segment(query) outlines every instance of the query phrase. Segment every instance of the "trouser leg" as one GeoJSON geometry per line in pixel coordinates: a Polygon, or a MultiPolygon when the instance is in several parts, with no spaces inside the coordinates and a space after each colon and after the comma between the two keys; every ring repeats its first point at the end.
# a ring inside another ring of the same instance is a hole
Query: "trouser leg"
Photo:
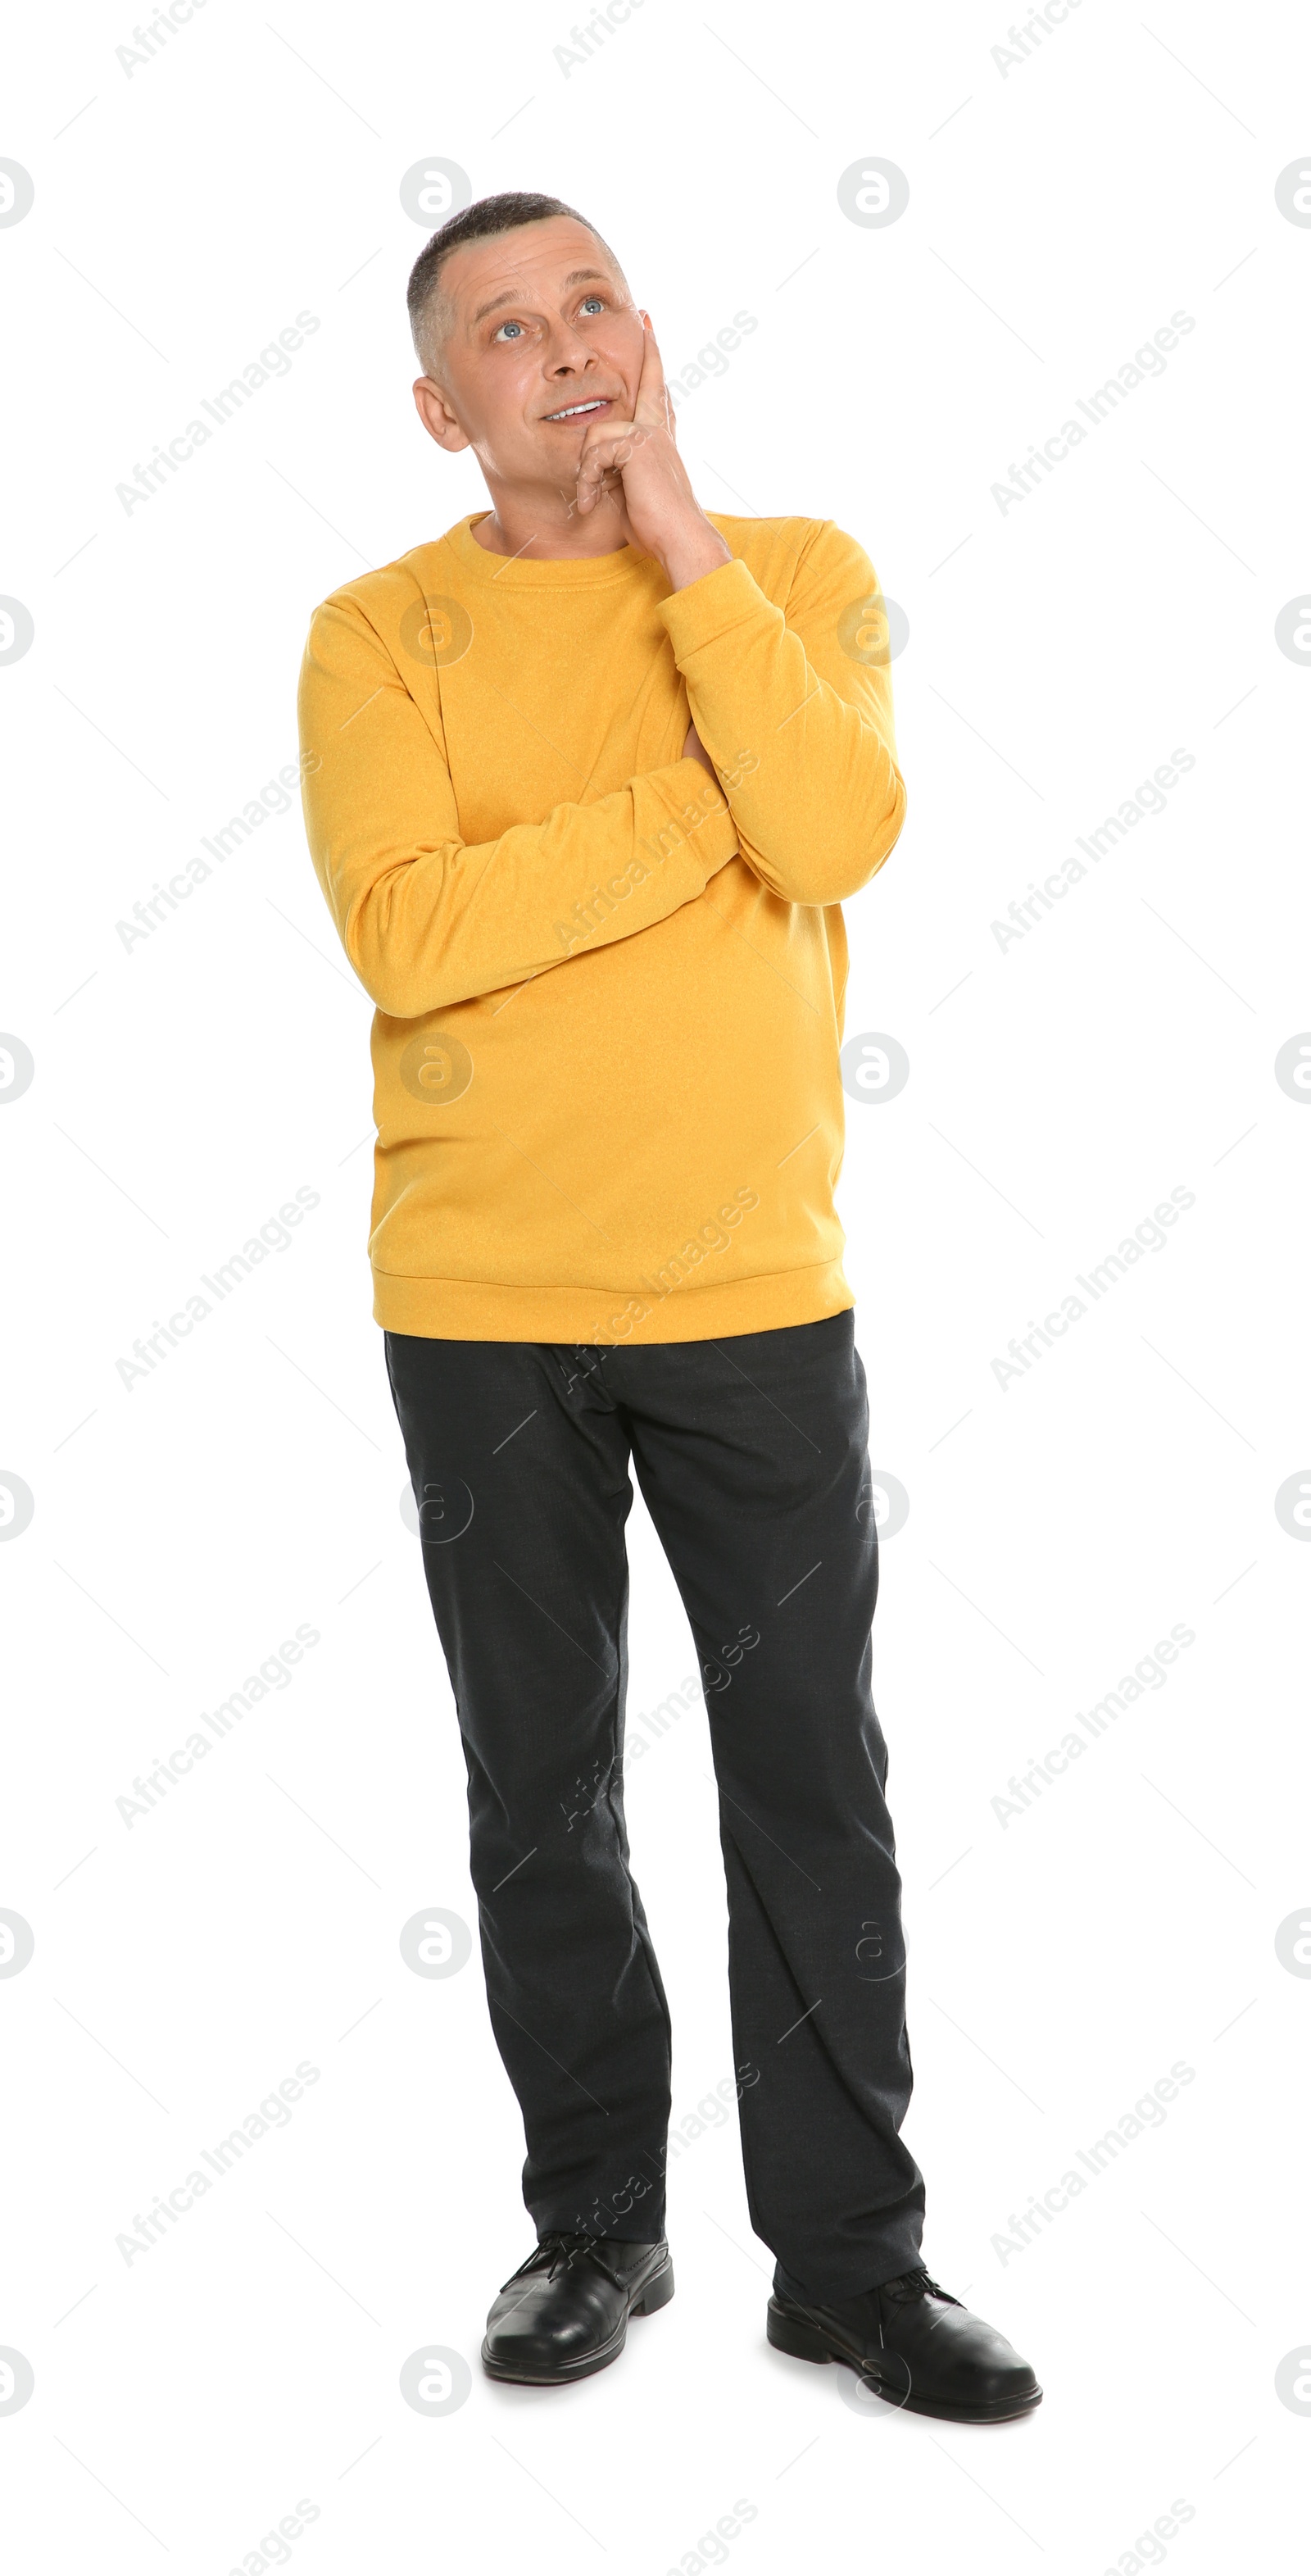
{"type": "Polygon", "coordinates": [[[689,1614],[700,1656],[718,1784],[730,1917],[729,1960],[744,2162],[753,2226],[794,2277],[825,2296],[850,2295],[903,2273],[918,2261],[924,2210],[924,2180],[899,2134],[911,2092],[899,1878],[885,1793],[888,1753],[871,1694],[870,1630],[877,1590],[877,1544],[869,1485],[865,1381],[849,1312],[812,1325],[702,1342],[606,1352],[605,1377],[628,1411],[636,1472],[689,1614]]]}
{"type": "Polygon", "coordinates": [[[627,1434],[599,1371],[545,1345],[444,1341],[387,1333],[387,1367],[419,1511],[424,1569],[455,1698],[467,1766],[473,1876],[492,2029],[522,2110],[527,2144],[523,2196],[539,2231],[580,2228],[646,2242],[661,2235],[670,2063],[669,2014],[643,1910],[629,1867],[621,1778],[628,1575],[623,1529],[631,1501],[627,1434]]]}

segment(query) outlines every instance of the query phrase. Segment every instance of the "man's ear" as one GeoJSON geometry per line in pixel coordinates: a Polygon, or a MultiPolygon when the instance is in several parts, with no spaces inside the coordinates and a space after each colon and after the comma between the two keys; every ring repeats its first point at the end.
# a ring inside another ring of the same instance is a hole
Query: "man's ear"
{"type": "Polygon", "coordinates": [[[431,377],[423,376],[414,383],[413,392],[416,408],[423,425],[435,442],[449,453],[456,453],[469,446],[470,440],[460,425],[440,385],[431,377]]]}

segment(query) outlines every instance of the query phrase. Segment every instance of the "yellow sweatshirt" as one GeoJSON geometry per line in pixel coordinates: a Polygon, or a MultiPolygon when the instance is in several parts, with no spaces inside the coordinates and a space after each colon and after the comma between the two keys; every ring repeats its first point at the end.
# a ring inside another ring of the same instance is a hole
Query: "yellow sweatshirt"
{"type": "Polygon", "coordinates": [[[373,1001],[375,1171],[370,1242],[377,1322],[393,1331],[438,1338],[637,1344],[735,1335],[825,1318],[851,1305],[833,1199],[845,1132],[839,1064],[847,951],[841,903],[868,882],[896,842],[905,810],[876,577],[864,550],[830,522],[712,516],[734,559],[674,594],[655,559],[628,549],[583,562],[507,559],[479,546],[469,521],[339,590],[314,613],[299,687],[306,828],[316,871],[350,962],[373,1001]],[[723,788],[681,750],[692,719],[723,788]]]}

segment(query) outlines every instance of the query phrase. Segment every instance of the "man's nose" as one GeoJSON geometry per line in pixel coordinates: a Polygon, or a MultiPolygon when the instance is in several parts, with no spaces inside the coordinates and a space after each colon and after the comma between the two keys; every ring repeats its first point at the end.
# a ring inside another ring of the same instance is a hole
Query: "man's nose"
{"type": "Polygon", "coordinates": [[[575,372],[588,363],[593,354],[587,341],[562,317],[551,325],[546,364],[550,372],[575,372]]]}

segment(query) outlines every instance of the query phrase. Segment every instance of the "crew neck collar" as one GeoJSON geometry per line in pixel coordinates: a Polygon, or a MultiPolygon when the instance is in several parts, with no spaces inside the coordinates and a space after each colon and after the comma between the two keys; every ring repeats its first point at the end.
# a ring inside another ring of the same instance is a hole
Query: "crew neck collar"
{"type": "Polygon", "coordinates": [[[473,534],[474,526],[492,515],[486,510],[471,514],[449,530],[442,542],[452,549],[463,568],[471,577],[506,588],[578,588],[612,586],[650,574],[654,558],[627,545],[601,556],[580,558],[546,559],[503,556],[484,548],[473,534]]]}

